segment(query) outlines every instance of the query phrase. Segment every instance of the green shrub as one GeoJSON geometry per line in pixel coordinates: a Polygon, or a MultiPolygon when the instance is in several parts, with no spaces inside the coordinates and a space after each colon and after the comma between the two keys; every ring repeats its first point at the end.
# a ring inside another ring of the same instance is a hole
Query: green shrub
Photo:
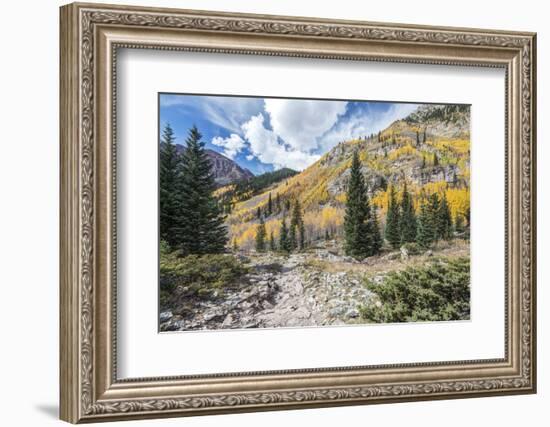
{"type": "Polygon", "coordinates": [[[435,259],[421,267],[409,267],[402,271],[389,273],[380,284],[370,280],[366,283],[367,288],[376,294],[379,300],[370,302],[360,308],[360,312],[363,319],[370,322],[381,323],[422,321],[463,320],[469,318],[470,310],[470,263],[469,258],[459,258],[454,260],[444,259],[435,259]]]}
{"type": "Polygon", "coordinates": [[[186,287],[188,292],[197,296],[204,297],[209,296],[213,290],[218,290],[223,291],[223,289],[234,286],[239,278],[248,271],[243,264],[232,255],[215,254],[209,255],[192,255],[181,257],[176,253],[161,253],[160,260],[160,276],[161,298],[167,300],[168,298],[166,294],[171,294],[174,289],[179,286],[186,287]]]}
{"type": "Polygon", "coordinates": [[[409,242],[402,245],[402,247],[407,251],[409,255],[417,255],[421,253],[422,253],[422,249],[417,243],[411,242],[409,242]]]}

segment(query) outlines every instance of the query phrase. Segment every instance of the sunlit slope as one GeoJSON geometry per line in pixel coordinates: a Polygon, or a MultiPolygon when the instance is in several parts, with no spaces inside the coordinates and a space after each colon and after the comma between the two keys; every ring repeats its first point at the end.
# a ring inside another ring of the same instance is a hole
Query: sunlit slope
{"type": "Polygon", "coordinates": [[[313,241],[328,235],[337,237],[341,232],[345,202],[345,195],[352,155],[356,149],[359,153],[370,196],[382,224],[387,206],[389,185],[394,185],[399,192],[405,182],[412,193],[416,204],[422,195],[436,192],[445,192],[454,218],[458,214],[464,216],[469,209],[470,165],[470,115],[468,106],[423,106],[403,120],[397,121],[378,134],[340,142],[318,161],[299,174],[271,186],[261,193],[246,200],[236,201],[233,209],[227,220],[232,244],[245,248],[252,248],[258,219],[258,207],[265,218],[268,234],[272,232],[277,238],[280,223],[289,203],[299,200],[304,211],[304,219],[308,240],[313,241]],[[272,208],[269,213],[268,203],[271,192],[272,208]]]}

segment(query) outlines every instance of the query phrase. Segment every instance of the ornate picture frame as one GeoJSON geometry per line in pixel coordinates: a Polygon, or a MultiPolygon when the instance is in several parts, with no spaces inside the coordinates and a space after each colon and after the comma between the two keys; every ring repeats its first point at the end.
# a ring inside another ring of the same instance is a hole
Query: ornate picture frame
{"type": "Polygon", "coordinates": [[[269,410],[487,396],[536,392],[536,35],[531,33],[360,22],[77,3],[61,7],[61,28],[60,133],[61,137],[60,302],[60,349],[61,419],[72,423],[269,410]],[[116,287],[116,83],[115,67],[119,48],[185,51],[348,60],[491,67],[504,68],[506,75],[505,102],[506,106],[505,225],[506,258],[505,357],[500,359],[312,369],[121,380],[117,378],[116,287]]]}

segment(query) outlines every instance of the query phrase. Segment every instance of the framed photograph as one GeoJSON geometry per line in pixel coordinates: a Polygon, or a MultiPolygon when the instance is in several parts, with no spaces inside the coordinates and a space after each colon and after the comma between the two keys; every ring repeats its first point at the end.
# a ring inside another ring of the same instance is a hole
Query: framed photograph
{"type": "Polygon", "coordinates": [[[61,7],[61,314],[61,419],[74,423],[83,422],[530,393],[536,391],[536,209],[535,154],[536,36],[528,33],[88,4],[72,4],[61,7]]]}

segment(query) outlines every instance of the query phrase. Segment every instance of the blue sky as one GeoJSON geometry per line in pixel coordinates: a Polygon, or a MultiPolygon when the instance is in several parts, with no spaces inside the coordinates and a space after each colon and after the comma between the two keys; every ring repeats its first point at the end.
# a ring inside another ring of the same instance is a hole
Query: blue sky
{"type": "Polygon", "coordinates": [[[207,148],[214,150],[234,160],[241,166],[247,168],[255,174],[259,174],[285,167],[297,170],[303,170],[340,142],[377,132],[387,127],[394,121],[406,116],[417,108],[418,104],[386,102],[315,100],[221,96],[166,94],[160,94],[160,132],[168,122],[176,133],[176,143],[184,145],[189,128],[194,124],[198,127],[207,148]]]}

